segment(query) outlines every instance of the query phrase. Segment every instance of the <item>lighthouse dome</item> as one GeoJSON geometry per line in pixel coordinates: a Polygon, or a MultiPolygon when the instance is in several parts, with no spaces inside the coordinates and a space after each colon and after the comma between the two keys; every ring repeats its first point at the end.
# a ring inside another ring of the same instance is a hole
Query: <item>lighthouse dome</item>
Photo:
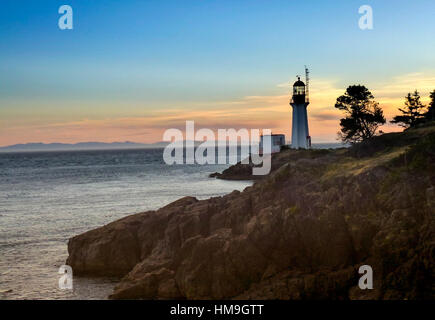
{"type": "Polygon", "coordinates": [[[305,86],[304,82],[300,80],[300,78],[298,78],[298,80],[294,83],[293,87],[303,87],[301,86],[305,87],[305,86]]]}

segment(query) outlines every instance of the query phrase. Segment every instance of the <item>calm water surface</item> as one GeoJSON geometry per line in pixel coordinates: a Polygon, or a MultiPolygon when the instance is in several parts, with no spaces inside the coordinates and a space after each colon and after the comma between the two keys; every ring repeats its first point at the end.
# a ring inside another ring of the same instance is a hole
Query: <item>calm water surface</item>
{"type": "Polygon", "coordinates": [[[104,299],[112,292],[115,279],[95,279],[74,277],[74,291],[58,290],[58,269],[67,259],[67,240],[73,236],[133,213],[156,209],[184,196],[194,196],[200,199],[224,195],[234,190],[243,190],[251,182],[225,181],[207,178],[210,173],[224,170],[228,165],[186,165],[168,166],[163,163],[161,149],[141,150],[79,151],[62,152],[14,153],[0,154],[0,299],[104,299]]]}

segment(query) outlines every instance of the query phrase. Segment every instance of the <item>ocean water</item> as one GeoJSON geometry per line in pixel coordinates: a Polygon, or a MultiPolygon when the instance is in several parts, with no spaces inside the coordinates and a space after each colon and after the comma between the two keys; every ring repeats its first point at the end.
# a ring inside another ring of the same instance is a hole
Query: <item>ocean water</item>
{"type": "Polygon", "coordinates": [[[208,178],[209,173],[223,170],[229,165],[181,165],[169,166],[163,163],[162,149],[143,149],[138,150],[77,151],[59,152],[0,153],[0,299],[105,299],[112,291],[116,279],[74,277],[74,290],[59,290],[58,285],[59,276],[58,269],[67,259],[67,242],[70,237],[103,225],[130,214],[159,208],[184,196],[194,196],[200,199],[224,195],[234,190],[242,190],[252,183],[247,181],[225,181],[208,178]]]}

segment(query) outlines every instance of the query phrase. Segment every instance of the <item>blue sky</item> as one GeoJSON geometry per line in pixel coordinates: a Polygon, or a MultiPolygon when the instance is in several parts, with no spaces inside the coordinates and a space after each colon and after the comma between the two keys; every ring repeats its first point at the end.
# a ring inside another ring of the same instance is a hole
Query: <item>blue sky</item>
{"type": "MultiPolygon", "coordinates": [[[[430,78],[435,68],[434,52],[435,4],[434,0],[400,1],[375,0],[369,1],[327,1],[257,0],[109,1],[16,1],[2,0],[0,14],[0,125],[12,129],[25,126],[41,130],[41,126],[56,125],[73,121],[110,119],[115,124],[117,119],[145,118],[163,110],[216,110],[216,105],[210,102],[238,101],[251,96],[279,96],[288,92],[278,85],[294,79],[295,74],[303,73],[303,65],[309,65],[313,78],[335,80],[334,85],[343,90],[348,84],[361,83],[376,87],[404,75],[418,73],[425,79],[430,78]],[[374,30],[363,31],[358,28],[358,8],[365,4],[372,5],[374,13],[374,30]],[[61,4],[69,4],[74,9],[74,30],[60,30],[57,25],[60,15],[57,11],[61,4]]],[[[0,145],[17,142],[28,142],[35,136],[29,128],[28,138],[21,134],[16,139],[0,140],[0,145]]],[[[82,135],[73,141],[87,139],[82,135]]],[[[155,135],[141,140],[156,139],[155,135]]],[[[53,141],[58,138],[54,130],[53,141]]]]}

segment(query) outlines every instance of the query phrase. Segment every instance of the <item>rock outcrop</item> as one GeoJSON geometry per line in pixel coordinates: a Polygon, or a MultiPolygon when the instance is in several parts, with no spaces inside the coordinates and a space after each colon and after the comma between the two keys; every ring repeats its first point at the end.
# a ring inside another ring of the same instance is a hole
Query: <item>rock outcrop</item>
{"type": "Polygon", "coordinates": [[[67,263],[73,267],[75,275],[114,275],[123,277],[111,295],[113,299],[139,298],[146,299],[304,299],[434,299],[435,242],[435,130],[425,129],[416,133],[421,137],[410,145],[389,145],[374,155],[358,157],[351,154],[352,150],[320,151],[286,151],[279,157],[286,158],[269,176],[240,192],[235,191],[225,196],[200,201],[191,197],[186,197],[156,211],[135,214],[70,239],[68,246],[69,254],[67,263]],[[358,286],[358,267],[366,264],[372,266],[374,274],[374,290],[361,290],[358,286]]]}
{"type": "MultiPolygon", "coordinates": [[[[275,171],[285,164],[290,162],[294,162],[301,158],[315,158],[324,155],[332,151],[327,149],[307,150],[299,150],[298,152],[294,152],[294,150],[287,149],[283,149],[280,153],[276,153],[272,155],[271,160],[271,172],[275,171]]],[[[209,175],[209,177],[214,178],[225,180],[261,180],[266,176],[260,175],[253,175],[252,171],[255,165],[253,163],[250,157],[247,165],[240,162],[225,169],[222,173],[216,172],[209,175]]]]}

